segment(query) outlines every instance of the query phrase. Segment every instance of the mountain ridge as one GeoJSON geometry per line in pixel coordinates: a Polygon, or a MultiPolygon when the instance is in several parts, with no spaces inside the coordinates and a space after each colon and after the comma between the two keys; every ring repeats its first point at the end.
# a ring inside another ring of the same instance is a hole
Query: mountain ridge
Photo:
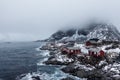
{"type": "Polygon", "coordinates": [[[119,41],[120,39],[120,33],[115,26],[111,24],[101,23],[93,23],[89,24],[86,26],[82,28],[78,28],[74,29],[76,28],[71,28],[67,30],[60,30],[51,35],[48,39],[44,40],[47,41],[70,41],[68,40],[74,41],[78,40],[79,41],[83,41],[93,38],[97,38],[103,40],[110,40],[119,41]]]}

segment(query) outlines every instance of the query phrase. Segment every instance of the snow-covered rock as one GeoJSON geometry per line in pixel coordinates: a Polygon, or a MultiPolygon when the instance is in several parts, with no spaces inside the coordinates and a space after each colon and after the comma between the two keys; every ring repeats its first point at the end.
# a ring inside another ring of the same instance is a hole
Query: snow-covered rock
{"type": "Polygon", "coordinates": [[[109,76],[115,80],[120,80],[120,63],[115,63],[107,65],[103,68],[104,73],[105,71],[108,77],[109,76]]]}
{"type": "Polygon", "coordinates": [[[107,40],[112,40],[116,41],[120,40],[120,34],[116,28],[112,25],[108,24],[96,24],[96,27],[92,30],[94,31],[92,31],[87,35],[87,39],[98,38],[98,39],[107,40]]]}
{"type": "Polygon", "coordinates": [[[101,23],[90,23],[92,24],[88,24],[87,27],[83,28],[79,28],[75,29],[76,28],[65,30],[60,30],[50,36],[47,40],[48,41],[78,41],[83,42],[90,39],[95,38],[97,38],[103,40],[112,40],[119,41],[120,39],[120,34],[116,27],[115,26],[111,24],[101,23]]]}
{"type": "Polygon", "coordinates": [[[77,62],[73,65],[75,65],[75,68],[82,69],[84,69],[86,71],[90,71],[94,69],[95,69],[95,67],[88,64],[89,65],[85,65],[78,63],[80,62],[77,62]]]}
{"type": "Polygon", "coordinates": [[[74,60],[73,58],[68,58],[67,55],[64,55],[59,52],[60,53],[56,53],[56,54],[51,56],[51,58],[50,56],[46,62],[45,60],[45,64],[49,64],[58,65],[66,65],[71,63],[75,61],[74,60]]]}
{"type": "Polygon", "coordinates": [[[84,44],[79,44],[75,43],[74,47],[76,47],[80,48],[82,53],[87,54],[88,53],[88,49],[86,48],[84,44]]]}
{"type": "Polygon", "coordinates": [[[56,54],[55,59],[56,60],[63,63],[66,62],[72,62],[75,61],[71,58],[68,58],[66,55],[56,54]]]}
{"type": "Polygon", "coordinates": [[[106,60],[102,60],[104,61],[100,61],[98,65],[99,66],[105,65],[109,63],[106,62],[106,60]]]}
{"type": "Polygon", "coordinates": [[[108,53],[120,53],[120,48],[114,48],[116,49],[111,49],[105,51],[108,53]]]}
{"type": "Polygon", "coordinates": [[[107,65],[103,68],[103,71],[110,72],[114,72],[115,74],[119,74],[120,72],[120,63],[115,63],[107,65]]]}

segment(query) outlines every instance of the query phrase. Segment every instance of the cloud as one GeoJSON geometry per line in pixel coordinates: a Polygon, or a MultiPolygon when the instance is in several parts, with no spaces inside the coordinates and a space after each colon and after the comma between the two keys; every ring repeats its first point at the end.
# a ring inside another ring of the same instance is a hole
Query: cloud
{"type": "Polygon", "coordinates": [[[15,41],[32,41],[30,40],[34,41],[39,39],[40,38],[36,38],[35,35],[28,34],[20,33],[12,33],[6,34],[0,33],[0,42],[4,42],[15,41]]]}
{"type": "Polygon", "coordinates": [[[1,42],[5,41],[8,37],[2,34],[0,34],[0,42],[1,42]]]}
{"type": "Polygon", "coordinates": [[[81,27],[80,25],[84,23],[88,20],[95,19],[97,19],[105,21],[112,23],[117,26],[118,30],[120,25],[120,9],[119,11],[120,4],[119,6],[120,2],[119,0],[77,0],[0,0],[0,33],[10,35],[10,39],[9,37],[8,40],[26,40],[26,36],[28,40],[43,39],[48,37],[57,30],[63,28],[61,27],[77,26],[81,27]]]}

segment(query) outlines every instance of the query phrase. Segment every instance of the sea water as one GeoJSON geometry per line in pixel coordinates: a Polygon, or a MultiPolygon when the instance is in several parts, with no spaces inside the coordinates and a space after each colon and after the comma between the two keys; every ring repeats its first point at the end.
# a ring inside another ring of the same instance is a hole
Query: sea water
{"type": "Polygon", "coordinates": [[[39,52],[35,50],[35,48],[40,46],[41,44],[42,43],[28,42],[14,42],[12,43],[0,43],[0,79],[5,80],[13,80],[17,77],[16,76],[26,73],[30,72],[37,71],[37,67],[36,63],[37,61],[40,57],[36,55],[40,53],[39,52]]]}
{"type": "MultiPolygon", "coordinates": [[[[15,42],[11,43],[0,43],[0,80],[18,80],[16,79],[20,78],[20,80],[31,80],[30,78],[31,76],[36,75],[40,76],[42,80],[59,80],[67,76],[71,76],[70,75],[63,73],[60,69],[61,66],[57,66],[47,65],[43,64],[43,61],[47,60],[49,56],[49,51],[39,51],[41,50],[37,49],[45,43],[37,42],[15,42]]],[[[77,78],[75,79],[77,80],[77,78]]]]}

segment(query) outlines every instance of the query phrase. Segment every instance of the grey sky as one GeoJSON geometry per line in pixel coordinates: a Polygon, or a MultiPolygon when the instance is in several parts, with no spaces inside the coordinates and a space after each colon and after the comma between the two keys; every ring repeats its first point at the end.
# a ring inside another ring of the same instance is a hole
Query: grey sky
{"type": "Polygon", "coordinates": [[[120,1],[118,0],[0,0],[0,40],[3,41],[22,41],[28,41],[32,40],[43,39],[48,37],[57,30],[61,28],[62,27],[77,26],[83,23],[87,20],[94,18],[100,19],[101,20],[110,22],[117,26],[118,30],[120,25],[120,1]]]}

